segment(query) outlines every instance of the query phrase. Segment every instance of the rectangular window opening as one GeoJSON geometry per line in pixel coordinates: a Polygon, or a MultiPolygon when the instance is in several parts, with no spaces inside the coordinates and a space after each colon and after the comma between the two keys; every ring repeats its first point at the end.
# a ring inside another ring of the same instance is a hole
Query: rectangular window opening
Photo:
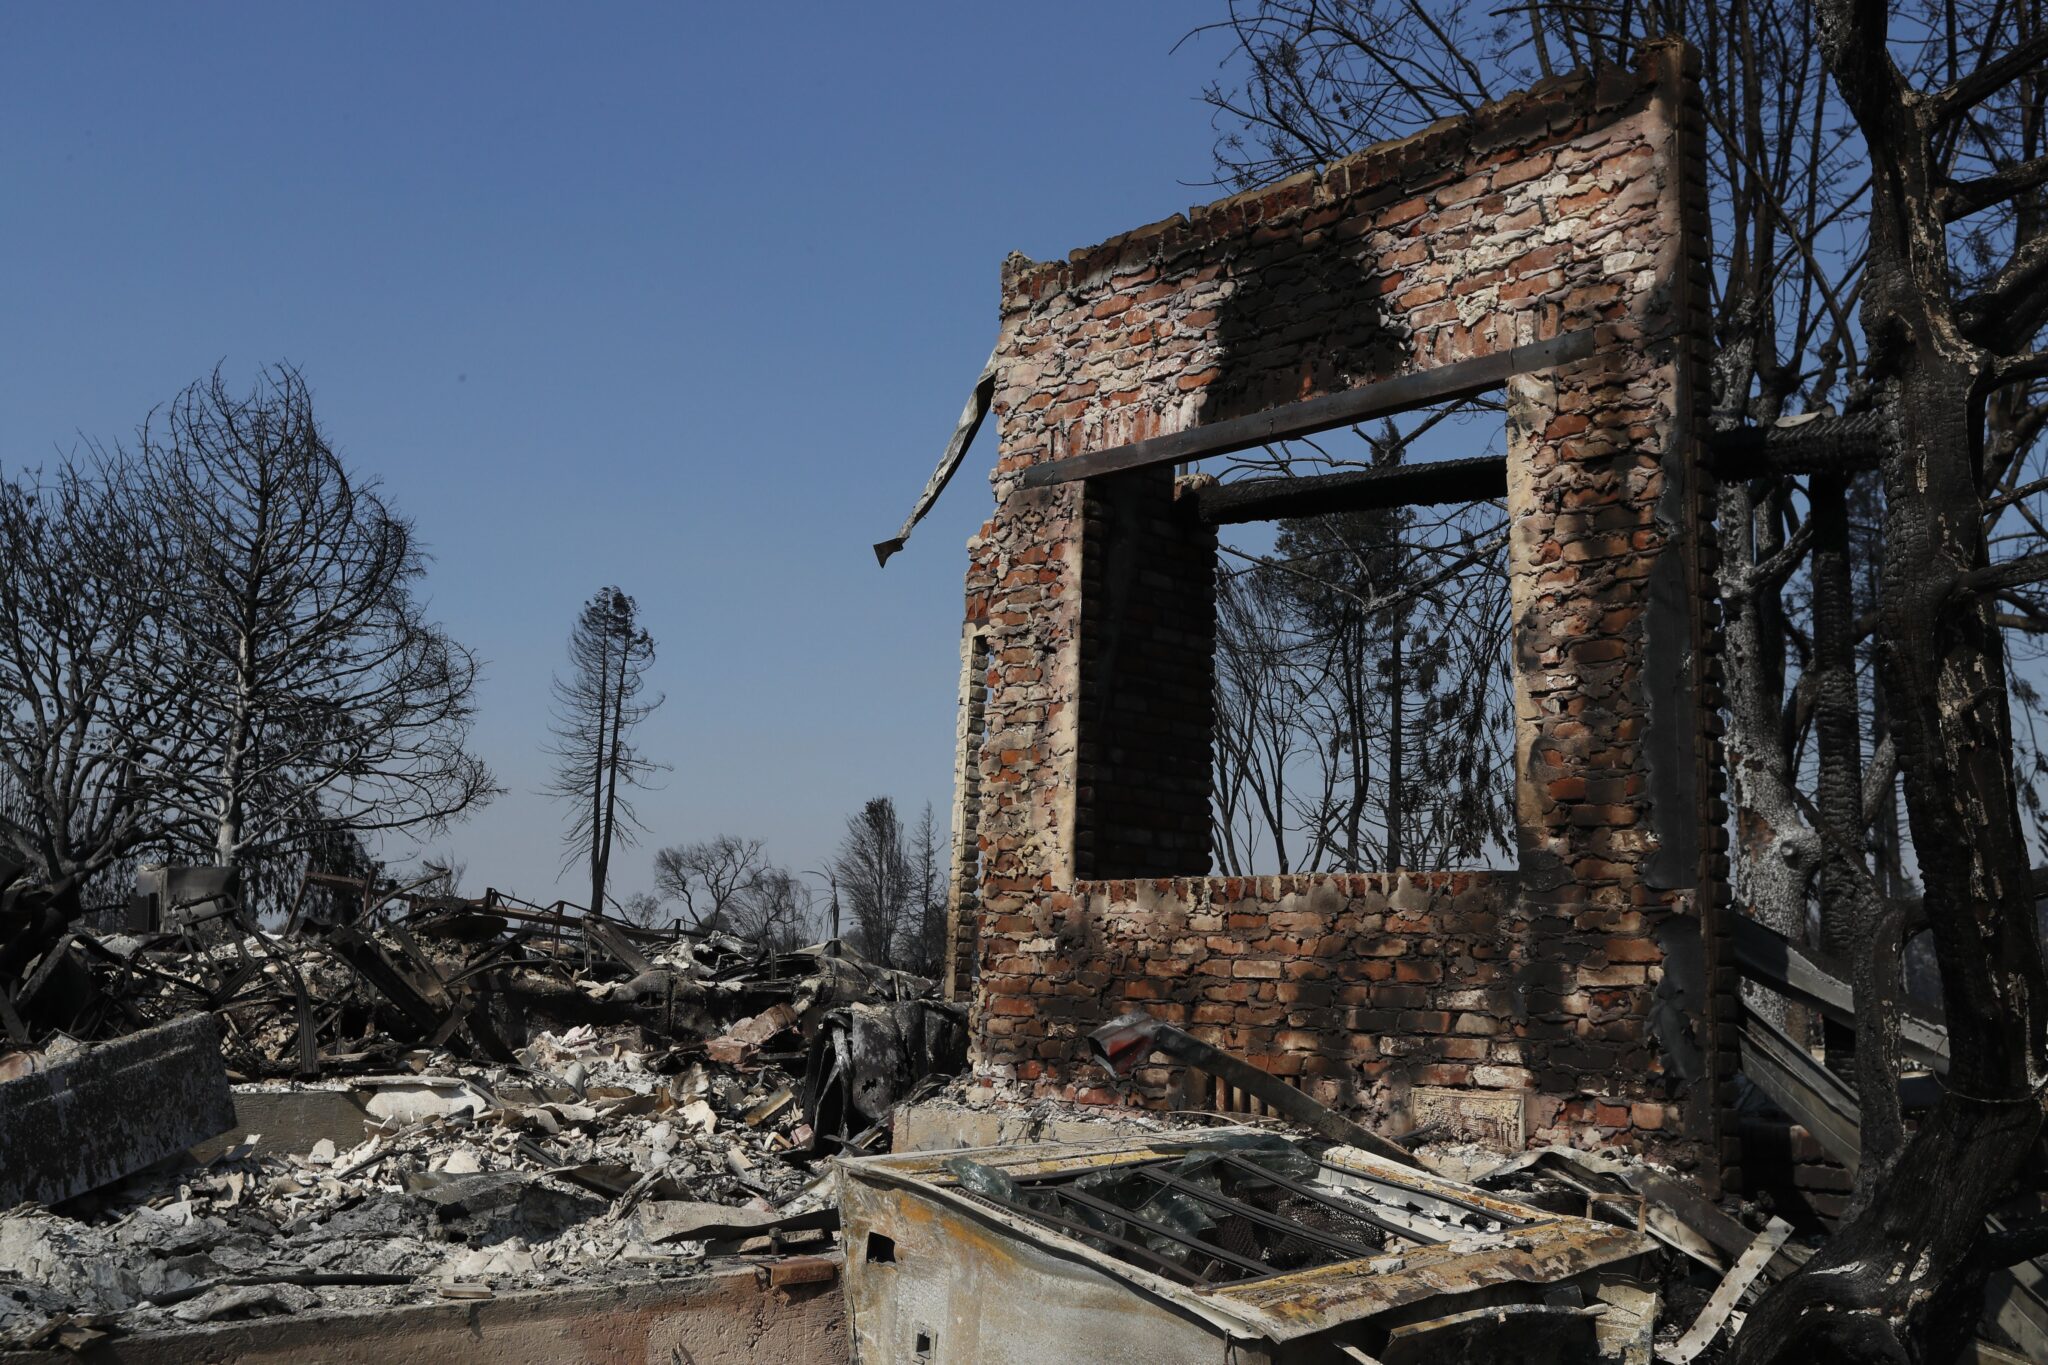
{"type": "Polygon", "coordinates": [[[1498,394],[1219,460],[1211,505],[1232,519],[1218,526],[1211,835],[1214,872],[1233,876],[1289,873],[1422,871],[1512,865],[1515,744],[1505,492],[1505,412],[1498,394]]]}

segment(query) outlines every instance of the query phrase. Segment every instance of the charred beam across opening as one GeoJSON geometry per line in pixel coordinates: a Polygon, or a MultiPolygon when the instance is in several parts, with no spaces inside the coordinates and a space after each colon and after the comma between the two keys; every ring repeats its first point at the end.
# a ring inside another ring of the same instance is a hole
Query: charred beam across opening
{"type": "Polygon", "coordinates": [[[1786,424],[1744,427],[1715,433],[1708,440],[1709,463],[1714,474],[1722,480],[1817,473],[1847,473],[1876,468],[1883,452],[1882,414],[1870,412],[1840,417],[1817,417],[1786,424]]]}
{"type": "Polygon", "coordinates": [[[1333,513],[1470,502],[1505,497],[1507,483],[1506,460],[1504,456],[1484,456],[1396,467],[1315,475],[1261,478],[1192,489],[1200,521],[1206,524],[1233,524],[1333,513]]]}
{"type": "Polygon", "coordinates": [[[1022,487],[1041,487],[1132,469],[1188,462],[1309,435],[1433,403],[1473,397],[1500,386],[1515,375],[1564,365],[1592,356],[1601,343],[1597,331],[1589,328],[1564,333],[1551,339],[1476,358],[1438,366],[1354,388],[1123,445],[1030,466],[1021,474],[1022,487]]]}
{"type": "MultiPolygon", "coordinates": [[[[1234,524],[1331,513],[1472,502],[1506,496],[1506,457],[1484,456],[1381,469],[1250,479],[1192,490],[1200,520],[1206,524],[1234,524]]],[[[1711,466],[1718,477],[1732,479],[1778,474],[1839,473],[1876,468],[1882,447],[1877,413],[1818,419],[1793,426],[1744,428],[1717,434],[1710,441],[1711,466]]]]}

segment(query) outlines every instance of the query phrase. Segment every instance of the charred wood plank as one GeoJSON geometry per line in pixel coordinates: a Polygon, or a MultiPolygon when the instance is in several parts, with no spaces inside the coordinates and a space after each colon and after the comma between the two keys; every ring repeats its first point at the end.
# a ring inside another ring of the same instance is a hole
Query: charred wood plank
{"type": "MultiPolygon", "coordinates": [[[[414,1030],[414,1039],[437,1047],[465,1028],[478,1051],[493,1060],[509,1063],[515,1060],[511,1049],[490,1025],[479,1002],[467,991],[458,996],[448,989],[428,964],[426,980],[419,979],[358,926],[340,926],[327,936],[327,943],[402,1014],[414,1030]]],[[[401,945],[410,940],[401,936],[401,945]]],[[[411,950],[420,952],[415,942],[411,950]]]]}
{"type": "MultiPolygon", "coordinates": [[[[1748,1011],[1740,1035],[1741,1069],[1769,1098],[1815,1137],[1830,1154],[1854,1173],[1860,1162],[1860,1108],[1856,1091],[1772,1025],[1748,1011]]],[[[1986,1294],[1986,1316],[2031,1352],[2048,1351],[2048,1274],[2038,1262],[2021,1262],[1993,1275],[1986,1294]]],[[[2003,1226],[1995,1214],[1986,1223],[1995,1235],[2003,1226]]]]}
{"type": "Polygon", "coordinates": [[[1200,521],[1206,524],[1234,524],[1333,513],[1473,502],[1506,496],[1506,457],[1487,456],[1377,469],[1294,477],[1261,478],[1203,487],[1192,491],[1200,521]]]}
{"type": "Polygon", "coordinates": [[[1420,1168],[1422,1163],[1404,1148],[1324,1106],[1313,1097],[1228,1052],[1209,1045],[1173,1025],[1138,1011],[1121,1015],[1089,1034],[1088,1044],[1092,1058],[1115,1077],[1126,1077],[1155,1050],[1252,1094],[1284,1116],[1334,1142],[1356,1147],[1399,1165],[1420,1168]]]}
{"type": "Polygon", "coordinates": [[[103,1001],[103,994],[95,977],[82,961],[79,945],[85,939],[76,932],[65,932],[42,958],[14,996],[13,1005],[23,1018],[74,1031],[82,1018],[103,1001]]]}
{"type": "Polygon", "coordinates": [[[1860,1163],[1860,1108],[1856,1092],[1846,1081],[1819,1063],[1774,1025],[1752,1012],[1745,1015],[1740,1034],[1741,1071],[1781,1109],[1807,1129],[1828,1153],[1854,1174],[1860,1163]]]}
{"type": "Polygon", "coordinates": [[[297,1073],[301,1079],[316,1079],[321,1074],[316,1028],[309,994],[302,977],[295,972],[293,978],[296,1036],[299,1055],[297,1073]]]}
{"type": "MultiPolygon", "coordinates": [[[[1854,1027],[1854,994],[1846,972],[1817,952],[1792,943],[1761,922],[1747,915],[1732,916],[1737,962],[1742,975],[1791,998],[1820,1009],[1830,1021],[1854,1027]]],[[[1941,1023],[1913,1010],[1901,1010],[1900,1041],[1938,1073],[1945,1074],[1949,1063],[1947,1030],[1941,1023]]]]}
{"type": "Polygon", "coordinates": [[[1022,471],[1022,487],[1043,487],[1124,470],[1187,462],[1317,433],[1432,403],[1472,397],[1498,387],[1515,375],[1583,360],[1599,348],[1596,330],[1583,328],[1543,341],[1452,364],[1437,366],[1354,388],[1107,449],[1034,465],[1022,471]]]}
{"type": "Polygon", "coordinates": [[[431,1036],[442,1022],[443,1012],[436,1009],[395,960],[373,939],[354,926],[344,926],[327,935],[327,943],[380,994],[400,1012],[421,1038],[431,1036]]]}
{"type": "Polygon", "coordinates": [[[416,974],[413,981],[424,997],[437,1008],[444,1010],[455,1003],[437,967],[413,937],[400,924],[387,925],[386,930],[416,974]]]}

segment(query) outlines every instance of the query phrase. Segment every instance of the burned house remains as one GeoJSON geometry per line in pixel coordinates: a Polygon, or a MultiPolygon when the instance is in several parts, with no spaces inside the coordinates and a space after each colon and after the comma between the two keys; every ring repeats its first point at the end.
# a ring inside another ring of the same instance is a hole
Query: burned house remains
{"type": "MultiPolygon", "coordinates": [[[[800,949],[585,910],[309,870],[292,905],[266,921],[218,869],[145,869],[118,933],[7,872],[0,879],[0,1361],[293,1359],[967,1361],[1692,1361],[1741,1332],[1745,1302],[1806,1266],[1860,1159],[1858,1092],[1742,997],[1745,981],[1840,1027],[1854,1019],[1853,972],[1739,912],[1729,889],[1712,481],[1745,460],[1793,469],[1772,434],[1708,441],[1706,140],[1693,51],[1673,40],[1047,262],[1004,262],[999,336],[932,481],[879,560],[899,552],[993,414],[995,511],[968,543],[943,981],[872,963],[837,939],[800,949]],[[1217,874],[1219,527],[1479,500],[1503,506],[1513,814],[1488,866],[1217,874]],[[1221,482],[1195,463],[1485,394],[1504,414],[1503,454],[1221,482]],[[1811,1203],[1783,1201],[1762,1156],[1813,1173],[1811,1203]]],[[[2048,1268],[2019,1258],[1992,1276],[1970,1360],[2048,1359],[2048,1268]]],[[[1943,1023],[1902,1005],[1903,1111],[1917,1116],[1949,1065],[1943,1023]]]]}
{"type": "MultiPolygon", "coordinates": [[[[1498,1142],[1613,1141],[1681,1164],[1711,1190],[1736,1173],[1729,1121],[1735,993],[1720,826],[1710,509],[1701,502],[1706,241],[1701,117],[1679,45],[1652,47],[1637,67],[1556,79],[1467,116],[1040,264],[1014,255],[1003,269],[995,513],[969,545],[950,989],[971,1002],[975,1076],[997,1095],[1111,1100],[1081,1041],[1105,1017],[1139,1006],[1398,1132],[1430,1120],[1498,1142]],[[1216,525],[1316,510],[1505,494],[1510,521],[1516,776],[1513,864],[1502,868],[1225,878],[1208,875],[1216,525]],[[1506,458],[1250,486],[1176,475],[1192,460],[1497,388],[1509,411],[1506,458]]],[[[1157,1108],[1210,1098],[1208,1077],[1164,1064],[1139,1070],[1134,1096],[1157,1108]]]]}

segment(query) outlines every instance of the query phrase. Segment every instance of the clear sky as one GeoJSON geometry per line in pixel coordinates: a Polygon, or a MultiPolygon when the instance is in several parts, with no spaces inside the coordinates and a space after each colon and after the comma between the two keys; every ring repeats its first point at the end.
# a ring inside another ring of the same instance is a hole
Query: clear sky
{"type": "Polygon", "coordinates": [[[893,532],[929,473],[996,331],[998,265],[1009,250],[1047,258],[1208,199],[1210,117],[1197,98],[1223,49],[1175,40],[1221,4],[417,5],[180,4],[5,5],[0,26],[0,466],[47,463],[86,436],[126,439],[148,410],[221,361],[239,384],[279,358],[303,368],[330,436],[356,470],[379,478],[431,547],[434,613],[488,661],[474,743],[509,791],[428,850],[467,863],[466,889],[578,896],[576,873],[559,881],[561,812],[541,798],[549,680],[581,600],[614,581],[638,598],[660,649],[652,680],[669,700],[640,736],[645,752],[675,768],[639,805],[650,832],[613,863],[620,894],[647,886],[653,848],[722,832],[760,837],[790,867],[818,867],[865,796],[891,793],[907,812],[949,801],[964,540],[989,512],[987,431],[936,513],[884,572],[868,547],[893,532]]]}

